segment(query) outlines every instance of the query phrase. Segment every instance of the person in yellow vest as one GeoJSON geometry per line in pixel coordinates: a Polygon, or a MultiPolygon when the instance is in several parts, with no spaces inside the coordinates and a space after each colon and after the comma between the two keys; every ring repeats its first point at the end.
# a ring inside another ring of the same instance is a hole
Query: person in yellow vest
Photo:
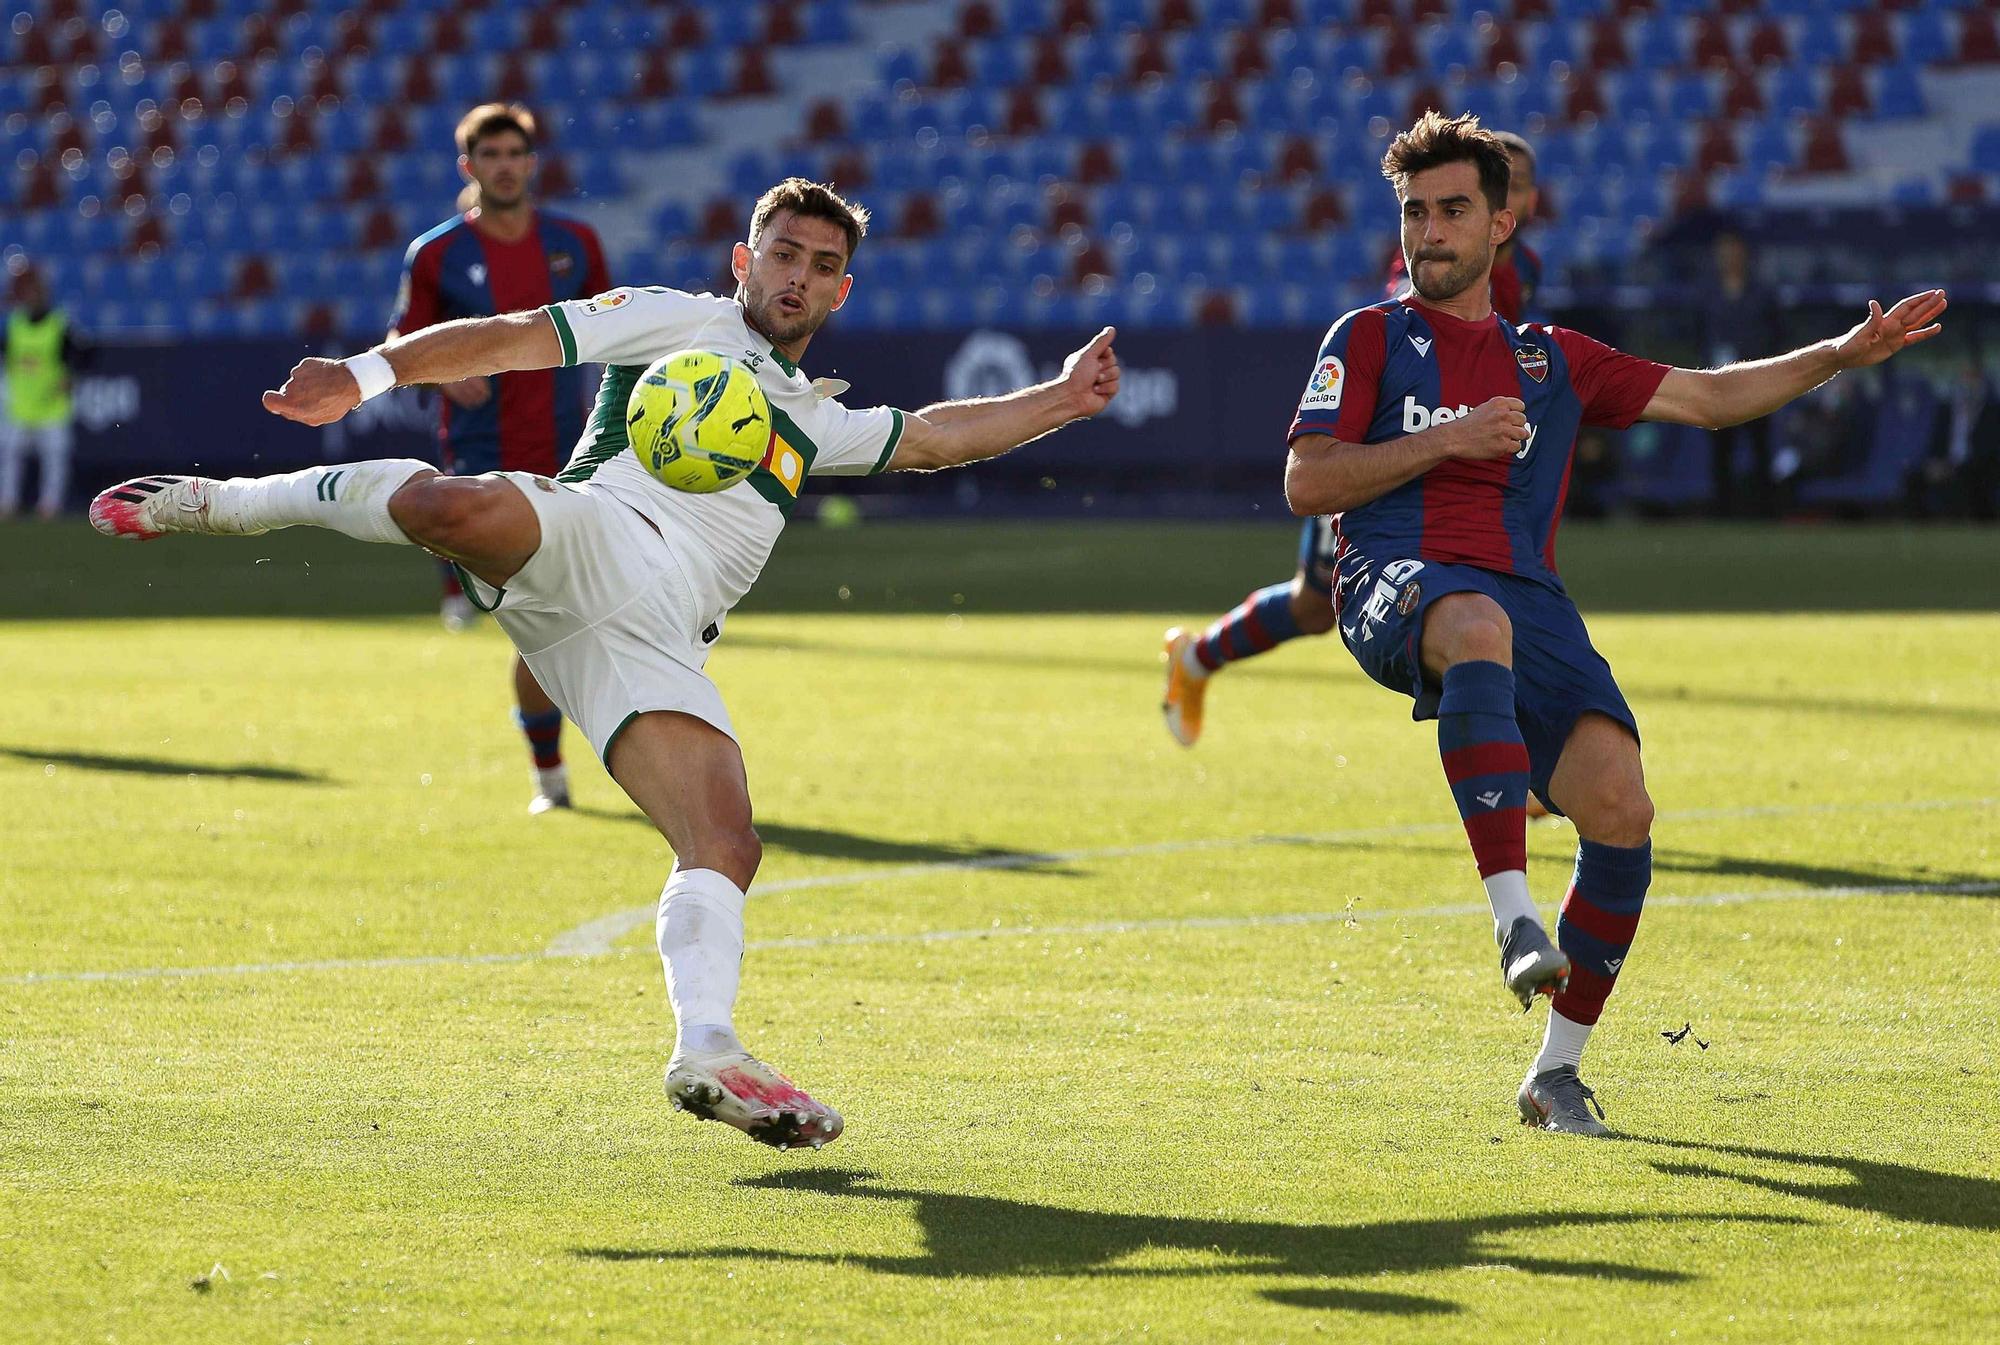
{"type": "Polygon", "coordinates": [[[68,480],[72,440],[71,371],[80,365],[83,355],[62,311],[53,307],[43,277],[30,271],[19,289],[20,302],[9,312],[5,330],[4,355],[10,433],[0,437],[0,516],[11,516],[18,511],[23,459],[30,450],[38,455],[40,467],[37,513],[47,519],[61,511],[68,480]]]}

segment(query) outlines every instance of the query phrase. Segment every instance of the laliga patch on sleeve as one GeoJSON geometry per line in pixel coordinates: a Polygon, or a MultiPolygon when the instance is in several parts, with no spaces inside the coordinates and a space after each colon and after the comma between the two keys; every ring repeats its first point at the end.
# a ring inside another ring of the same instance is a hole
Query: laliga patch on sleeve
{"type": "Polygon", "coordinates": [[[1301,410],[1313,409],[1336,410],[1340,407],[1345,377],[1344,363],[1337,357],[1328,357],[1316,367],[1301,403],[1301,410]]]}
{"type": "Polygon", "coordinates": [[[617,309],[631,300],[632,292],[628,289],[616,289],[596,296],[579,304],[580,312],[585,316],[597,315],[617,309]]]}

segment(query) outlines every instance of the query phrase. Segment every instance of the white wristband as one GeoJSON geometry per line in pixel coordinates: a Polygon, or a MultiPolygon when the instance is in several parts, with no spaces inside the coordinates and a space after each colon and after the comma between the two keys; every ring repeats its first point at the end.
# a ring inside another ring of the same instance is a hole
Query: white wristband
{"type": "Polygon", "coordinates": [[[362,403],[396,387],[397,381],[395,371],[385,356],[375,349],[347,358],[342,362],[359,386],[362,403]]]}

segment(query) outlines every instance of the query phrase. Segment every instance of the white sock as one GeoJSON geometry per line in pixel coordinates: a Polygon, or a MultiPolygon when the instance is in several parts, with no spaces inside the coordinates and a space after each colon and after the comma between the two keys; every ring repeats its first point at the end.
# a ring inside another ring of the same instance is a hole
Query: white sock
{"type": "Polygon", "coordinates": [[[1196,649],[1198,639],[1189,641],[1183,646],[1180,658],[1183,670],[1191,677],[1197,680],[1204,680],[1212,674],[1212,670],[1203,665],[1197,656],[1196,649]]]}
{"type": "Polygon", "coordinates": [[[230,478],[211,487],[210,522],[249,533],[306,524],[334,530],[361,541],[411,545],[410,539],[389,517],[388,498],[414,476],[436,469],[416,459],[392,459],[316,467],[297,472],[258,478],[230,478]]]}
{"type": "Polygon", "coordinates": [[[568,792],[568,782],[565,764],[547,768],[534,767],[534,777],[537,790],[540,795],[552,798],[566,796],[568,792]]]}
{"type": "Polygon", "coordinates": [[[1526,875],[1523,870],[1508,870],[1494,873],[1483,880],[1494,916],[1496,941],[1502,940],[1515,921],[1525,915],[1540,923],[1540,916],[1529,892],[1526,875]]]}
{"type": "Polygon", "coordinates": [[[1539,1074],[1560,1066],[1578,1067],[1586,1044],[1595,1026],[1573,1022],[1551,1008],[1543,1046],[1531,1069],[1531,1074],[1539,1074]]]}
{"type": "Polygon", "coordinates": [[[677,1028],[676,1057],[688,1052],[707,1053],[742,1049],[733,1027],[733,1008],[738,991],[745,937],[744,922],[745,893],[720,872],[708,869],[682,869],[676,865],[662,893],[655,930],[677,1028]]]}

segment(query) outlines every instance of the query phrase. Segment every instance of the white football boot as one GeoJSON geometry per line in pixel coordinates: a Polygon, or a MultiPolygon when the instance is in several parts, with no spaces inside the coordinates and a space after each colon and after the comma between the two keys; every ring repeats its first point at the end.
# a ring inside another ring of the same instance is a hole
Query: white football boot
{"type": "Polygon", "coordinates": [[[741,1050],[727,1052],[678,1054],[667,1066],[665,1088],[674,1106],[701,1119],[721,1121],[740,1130],[757,1141],[781,1149],[806,1146],[817,1149],[839,1137],[845,1125],[839,1112],[809,1096],[777,1071],[741,1050]]]}
{"type": "Polygon", "coordinates": [[[173,475],[157,475],[131,479],[96,495],[87,513],[92,527],[103,535],[134,540],[151,540],[172,532],[218,535],[257,535],[270,530],[263,527],[249,526],[214,506],[210,488],[219,483],[210,478],[173,475]]]}

